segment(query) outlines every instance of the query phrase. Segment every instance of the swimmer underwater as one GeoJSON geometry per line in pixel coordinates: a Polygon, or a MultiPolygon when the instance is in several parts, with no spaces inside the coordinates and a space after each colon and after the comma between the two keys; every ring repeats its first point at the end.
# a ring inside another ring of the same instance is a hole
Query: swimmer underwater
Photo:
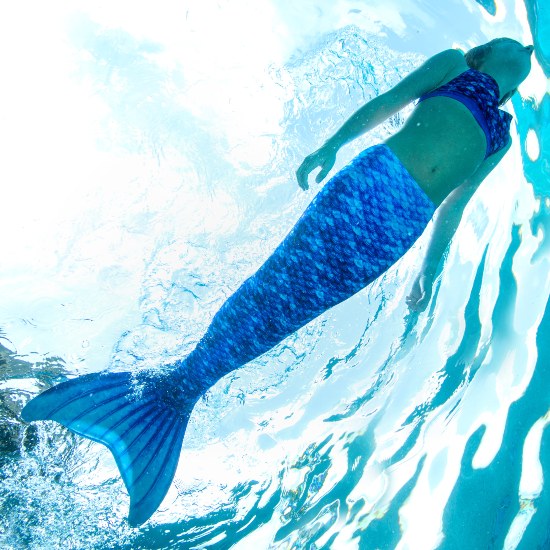
{"type": "Polygon", "coordinates": [[[187,425],[196,402],[221,378],[264,353],[322,313],[365,288],[402,257],[418,239],[438,208],[432,235],[420,273],[407,300],[409,308],[420,312],[427,306],[438,263],[457,228],[466,205],[479,186],[512,145],[509,130],[512,116],[499,109],[514,93],[530,72],[533,46],[526,47],[510,38],[498,38],[465,53],[451,48],[433,56],[389,90],[367,102],[319,149],[306,158],[296,172],[300,187],[308,190],[308,174],[321,167],[315,181],[322,181],[334,165],[337,152],[344,144],[372,129],[418,98],[418,103],[403,127],[382,143],[364,150],[324,185],[287,236],[255,274],[248,278],[222,306],[192,353],[158,373],[107,372],[84,375],[55,386],[29,401],[21,413],[24,421],[55,420],[80,435],[106,445],[113,454],[130,497],[129,524],[138,526],[148,520],[160,505],[174,478],[187,425]]]}

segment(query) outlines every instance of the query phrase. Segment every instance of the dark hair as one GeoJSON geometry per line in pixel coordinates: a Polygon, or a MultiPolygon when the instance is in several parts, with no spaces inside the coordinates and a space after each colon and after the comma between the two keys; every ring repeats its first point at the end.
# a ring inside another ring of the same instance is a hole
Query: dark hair
{"type": "MultiPolygon", "coordinates": [[[[465,59],[469,67],[478,70],[486,58],[492,52],[494,44],[495,45],[502,42],[516,42],[518,41],[505,37],[494,39],[487,43],[473,48],[466,52],[465,59]]],[[[499,105],[502,105],[510,99],[517,90],[515,87],[514,89],[505,94],[499,102],[499,105]]]]}

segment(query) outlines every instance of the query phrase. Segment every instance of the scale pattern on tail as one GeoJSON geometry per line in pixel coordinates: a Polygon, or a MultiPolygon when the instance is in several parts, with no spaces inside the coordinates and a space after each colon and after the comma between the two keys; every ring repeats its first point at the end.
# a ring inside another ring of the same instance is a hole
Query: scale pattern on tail
{"type": "Polygon", "coordinates": [[[175,474],[186,428],[194,405],[204,392],[226,374],[259,356],[329,308],[348,298],[366,286],[390,267],[410,248],[424,230],[436,208],[386,145],[377,145],[366,150],[330,180],[314,199],[289,234],[260,269],[231,296],[215,316],[208,330],[193,352],[169,373],[134,377],[131,373],[104,373],[82,376],[55,386],[30,401],[21,412],[24,420],[55,420],[79,434],[106,445],[113,453],[130,497],[129,523],[137,526],[147,520],[162,502],[175,474]],[[140,382],[142,392],[136,392],[135,382],[140,382]]]}
{"type": "Polygon", "coordinates": [[[366,149],[333,177],[315,197],[289,234],[257,272],[243,283],[218,311],[206,333],[192,354],[183,362],[182,367],[189,382],[205,390],[226,374],[264,353],[323,312],[358,292],[382,274],[406,253],[423,232],[435,210],[434,205],[387,145],[381,144],[366,149]]]}

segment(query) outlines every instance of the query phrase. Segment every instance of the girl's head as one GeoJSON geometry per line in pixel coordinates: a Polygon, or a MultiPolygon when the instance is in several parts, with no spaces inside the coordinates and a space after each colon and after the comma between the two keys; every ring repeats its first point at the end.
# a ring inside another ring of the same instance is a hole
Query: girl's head
{"type": "Polygon", "coordinates": [[[517,90],[517,87],[525,80],[529,73],[531,68],[531,55],[534,49],[533,46],[524,46],[515,40],[505,37],[492,40],[485,44],[470,49],[464,56],[469,67],[484,72],[497,71],[502,74],[506,74],[510,83],[510,89],[502,98],[499,103],[501,105],[508,101],[517,90]]]}

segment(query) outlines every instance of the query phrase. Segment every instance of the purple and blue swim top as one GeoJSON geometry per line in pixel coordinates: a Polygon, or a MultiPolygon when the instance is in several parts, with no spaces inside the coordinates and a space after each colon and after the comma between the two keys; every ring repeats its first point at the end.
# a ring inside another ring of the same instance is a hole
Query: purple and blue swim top
{"type": "Polygon", "coordinates": [[[507,144],[510,138],[509,132],[512,115],[498,108],[499,96],[499,86],[495,79],[488,74],[474,69],[468,69],[447,83],[421,96],[417,103],[429,98],[439,96],[446,96],[461,102],[470,110],[485,134],[487,143],[485,158],[504,148],[507,144]]]}

